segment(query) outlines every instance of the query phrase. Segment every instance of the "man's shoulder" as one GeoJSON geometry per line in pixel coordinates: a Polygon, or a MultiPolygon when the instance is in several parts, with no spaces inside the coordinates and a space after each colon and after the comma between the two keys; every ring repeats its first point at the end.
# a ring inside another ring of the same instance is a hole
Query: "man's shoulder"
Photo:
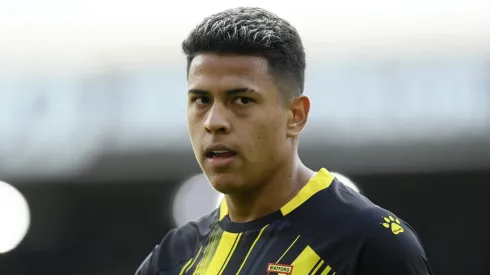
{"type": "Polygon", "coordinates": [[[310,236],[316,236],[322,239],[328,238],[328,236],[346,236],[347,238],[364,239],[382,237],[388,234],[397,235],[404,231],[413,231],[408,224],[398,217],[392,212],[375,204],[358,192],[346,186],[335,178],[331,185],[327,188],[319,192],[312,197],[299,208],[290,214],[288,218],[293,226],[303,234],[310,236]]]}
{"type": "Polygon", "coordinates": [[[327,227],[332,227],[332,221],[339,225],[335,233],[341,232],[351,238],[356,238],[360,241],[367,243],[380,243],[392,242],[398,244],[405,242],[417,250],[421,243],[414,229],[404,220],[395,213],[389,210],[375,204],[361,194],[345,186],[337,181],[337,187],[332,189],[332,193],[337,193],[330,198],[333,201],[329,207],[332,211],[325,211],[326,215],[318,220],[331,224],[327,227]]]}
{"type": "Polygon", "coordinates": [[[422,244],[416,232],[406,221],[399,217],[394,213],[386,209],[379,207],[374,207],[365,210],[360,213],[360,216],[358,228],[363,228],[365,239],[365,243],[375,249],[390,251],[396,251],[395,247],[402,249],[406,252],[417,255],[422,254],[425,258],[425,253],[423,250],[422,244]]]}
{"type": "Polygon", "coordinates": [[[335,179],[329,187],[316,194],[288,217],[293,227],[297,229],[303,236],[308,236],[311,246],[321,257],[330,255],[332,246],[338,251],[348,249],[350,254],[354,253],[360,262],[361,274],[401,274],[431,274],[427,262],[427,258],[421,242],[414,229],[400,217],[389,210],[375,204],[361,194],[344,185],[335,179]],[[382,266],[386,261],[394,263],[392,269],[382,266]],[[411,273],[400,273],[400,270],[416,270],[411,273]]]}
{"type": "Polygon", "coordinates": [[[195,221],[191,221],[170,231],[162,240],[160,244],[159,243],[161,257],[174,257],[171,259],[165,259],[165,263],[176,263],[187,260],[195,251],[196,247],[198,247],[201,240],[206,238],[212,229],[218,222],[218,209],[208,214],[195,221]]]}
{"type": "Polygon", "coordinates": [[[166,240],[169,242],[168,245],[172,245],[172,241],[182,245],[182,242],[192,242],[191,240],[197,239],[205,237],[218,222],[219,210],[217,209],[195,221],[191,221],[170,231],[167,235],[162,241],[162,245],[166,240]]]}
{"type": "Polygon", "coordinates": [[[389,210],[379,207],[373,207],[363,210],[360,214],[357,229],[362,237],[363,249],[359,256],[359,274],[399,274],[403,275],[422,274],[427,275],[432,274],[426,253],[423,247],[422,243],[415,230],[405,221],[389,210]]]}
{"type": "Polygon", "coordinates": [[[176,268],[185,263],[194,253],[199,246],[200,241],[206,237],[217,223],[218,219],[218,209],[208,214],[195,221],[192,221],[171,230],[165,235],[159,245],[157,245],[144,261],[138,269],[135,275],[150,275],[157,274],[158,272],[176,268]]]}

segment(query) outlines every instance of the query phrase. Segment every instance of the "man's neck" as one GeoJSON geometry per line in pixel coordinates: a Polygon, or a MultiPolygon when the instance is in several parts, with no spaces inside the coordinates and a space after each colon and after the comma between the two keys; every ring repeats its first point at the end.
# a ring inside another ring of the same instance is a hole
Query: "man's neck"
{"type": "Polygon", "coordinates": [[[229,216],[233,222],[248,222],[264,216],[278,210],[294,197],[315,173],[308,168],[297,159],[294,164],[283,171],[278,171],[268,182],[264,182],[262,188],[250,193],[238,195],[226,195],[226,201],[228,206],[229,216]]]}

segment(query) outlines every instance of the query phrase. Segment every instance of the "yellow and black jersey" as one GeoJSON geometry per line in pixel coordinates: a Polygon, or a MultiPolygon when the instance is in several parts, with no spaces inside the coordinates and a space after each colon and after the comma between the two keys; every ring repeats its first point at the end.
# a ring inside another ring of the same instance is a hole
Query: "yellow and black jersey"
{"type": "Polygon", "coordinates": [[[257,274],[316,275],[425,275],[431,274],[426,255],[420,241],[411,227],[394,214],[374,204],[362,195],[343,185],[325,169],[321,169],[302,189],[296,196],[278,211],[253,221],[244,223],[236,223],[230,220],[225,199],[220,207],[210,214],[173,230],[168,233],[137,270],[136,275],[253,275],[257,274]]]}

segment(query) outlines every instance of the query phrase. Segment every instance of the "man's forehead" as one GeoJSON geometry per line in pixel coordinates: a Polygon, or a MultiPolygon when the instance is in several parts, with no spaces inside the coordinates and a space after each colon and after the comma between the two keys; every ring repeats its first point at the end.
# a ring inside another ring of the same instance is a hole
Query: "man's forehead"
{"type": "Polygon", "coordinates": [[[266,94],[277,96],[278,92],[275,82],[268,71],[268,64],[267,59],[261,57],[241,55],[200,54],[194,58],[190,65],[188,77],[188,90],[200,90],[214,93],[219,92],[226,92],[232,90],[245,88],[250,91],[254,91],[259,94],[265,95],[266,94]]]}
{"type": "Polygon", "coordinates": [[[248,74],[268,76],[268,64],[265,58],[255,56],[222,54],[217,54],[207,53],[205,54],[200,54],[193,58],[189,68],[189,75],[216,74],[248,74]]]}

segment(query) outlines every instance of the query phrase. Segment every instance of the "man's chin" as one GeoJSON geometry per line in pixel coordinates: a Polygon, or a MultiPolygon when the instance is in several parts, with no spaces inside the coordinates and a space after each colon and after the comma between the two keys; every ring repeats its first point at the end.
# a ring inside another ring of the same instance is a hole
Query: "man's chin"
{"type": "Polygon", "coordinates": [[[208,178],[210,182],[214,189],[221,193],[230,195],[233,194],[241,193],[241,192],[244,188],[243,184],[243,179],[235,174],[236,175],[229,173],[231,174],[220,174],[214,175],[208,178]]]}

